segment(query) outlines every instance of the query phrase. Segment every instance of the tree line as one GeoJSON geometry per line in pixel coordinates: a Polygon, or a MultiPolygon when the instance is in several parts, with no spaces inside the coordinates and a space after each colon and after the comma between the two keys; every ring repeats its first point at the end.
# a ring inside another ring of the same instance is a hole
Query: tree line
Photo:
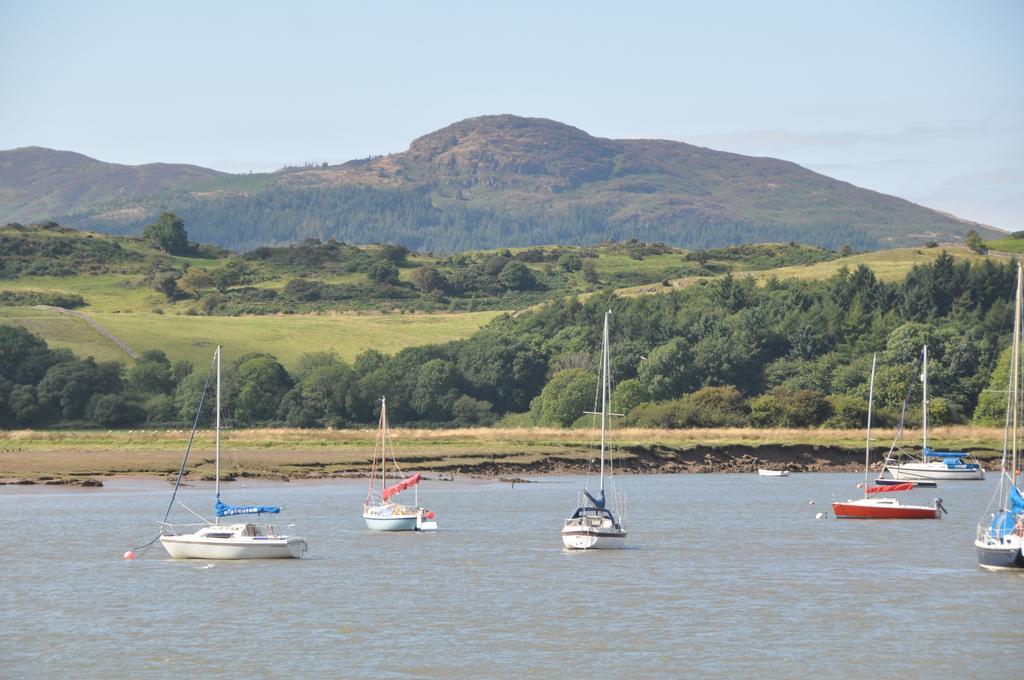
{"type": "MultiPolygon", "coordinates": [[[[601,322],[605,310],[612,310],[613,408],[627,414],[626,423],[655,427],[863,425],[871,354],[880,353],[875,406],[881,423],[894,421],[909,387],[916,385],[920,348],[929,345],[931,416],[936,423],[993,422],[1001,418],[1000,395],[986,387],[1005,381],[1013,266],[987,259],[971,264],[942,253],[931,263],[914,267],[901,282],[882,282],[868,266],[842,270],[826,281],[770,280],[759,287],[752,278],[728,275],[674,292],[630,298],[601,293],[584,302],[568,297],[516,315],[503,315],[466,340],[408,348],[389,356],[369,349],[348,363],[334,354],[308,353],[289,371],[269,354],[252,354],[233,358],[224,370],[224,411],[236,426],[338,427],[375,422],[379,397],[387,396],[393,423],[420,426],[509,424],[570,425],[594,405],[601,322]]],[[[74,357],[69,351],[48,348],[42,339],[16,326],[0,326],[0,423],[5,427],[92,425],[105,426],[191,423],[209,367],[172,362],[160,351],[149,351],[132,367],[74,357]]]]}

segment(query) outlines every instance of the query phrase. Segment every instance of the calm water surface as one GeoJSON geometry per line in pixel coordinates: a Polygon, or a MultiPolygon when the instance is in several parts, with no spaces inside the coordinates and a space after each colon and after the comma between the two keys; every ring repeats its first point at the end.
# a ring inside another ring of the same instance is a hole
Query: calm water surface
{"type": "MultiPolygon", "coordinates": [[[[858,677],[883,673],[892,677],[1020,677],[1024,660],[1024,577],[978,570],[973,551],[974,526],[987,505],[995,481],[950,483],[914,493],[921,502],[940,494],[951,514],[941,521],[897,522],[814,520],[833,498],[857,497],[858,474],[808,474],[766,480],[753,475],[620,476],[619,488],[627,493],[630,550],[571,553],[562,550],[558,530],[575,503],[578,478],[540,478],[541,483],[425,482],[420,500],[435,511],[442,530],[434,534],[371,534],[359,518],[365,483],[225,485],[227,502],[286,502],[285,517],[311,544],[309,559],[230,563],[170,562],[158,545],[135,563],[120,560],[122,552],[153,537],[169,495],[162,482],[114,479],[96,491],[6,487],[0,491],[6,537],[1,544],[0,675],[81,677],[203,675],[222,677],[304,674],[357,677],[456,676],[729,676],[752,673],[776,677],[858,677]]],[[[205,511],[211,504],[210,491],[193,487],[184,493],[187,503],[205,511]]]]}

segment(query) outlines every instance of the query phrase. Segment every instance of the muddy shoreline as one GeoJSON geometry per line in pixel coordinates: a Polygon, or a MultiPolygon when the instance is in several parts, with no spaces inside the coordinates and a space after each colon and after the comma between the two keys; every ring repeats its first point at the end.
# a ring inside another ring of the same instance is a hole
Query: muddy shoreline
{"type": "MultiPolygon", "coordinates": [[[[639,445],[618,447],[614,463],[616,471],[628,474],[673,474],[752,473],[761,468],[794,472],[849,472],[863,470],[864,449],[848,447],[799,444],[787,445],[758,445],[696,446],[639,445]]],[[[483,454],[475,462],[432,456],[404,458],[401,463],[406,469],[422,472],[427,479],[451,480],[457,477],[525,481],[524,477],[536,476],[586,474],[595,461],[566,455],[550,454],[530,460],[506,453],[483,454]]],[[[369,468],[358,465],[340,469],[299,452],[286,464],[255,469],[226,470],[221,480],[228,482],[239,479],[306,480],[359,478],[368,476],[369,468]]],[[[82,487],[102,487],[101,477],[135,476],[162,479],[173,479],[178,469],[123,465],[109,469],[72,470],[35,475],[8,476],[0,478],[0,485],[36,485],[82,487]]],[[[190,465],[184,476],[188,482],[213,481],[207,470],[193,469],[190,465]]],[[[879,469],[884,450],[872,451],[873,469],[879,469]]]]}

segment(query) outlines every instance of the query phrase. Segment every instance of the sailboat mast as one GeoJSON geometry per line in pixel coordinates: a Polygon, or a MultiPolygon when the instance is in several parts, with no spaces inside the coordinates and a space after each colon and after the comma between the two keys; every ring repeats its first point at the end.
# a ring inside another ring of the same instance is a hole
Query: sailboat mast
{"type": "Polygon", "coordinates": [[[869,387],[869,399],[867,419],[866,447],[865,456],[864,491],[865,498],[867,498],[868,478],[870,451],[871,432],[873,397],[877,357],[877,352],[873,356],[869,387]]]}
{"type": "Polygon", "coordinates": [[[381,491],[382,503],[386,482],[386,435],[385,431],[386,427],[386,397],[382,397],[381,416],[380,421],[381,455],[381,471],[382,481],[381,491]]]}
{"type": "Polygon", "coordinates": [[[607,407],[607,388],[609,380],[609,368],[608,364],[609,356],[609,316],[611,312],[609,309],[604,318],[602,352],[601,393],[601,423],[600,446],[601,461],[600,462],[600,487],[603,497],[604,485],[605,451],[607,407]]]}
{"type": "MultiPolygon", "coordinates": [[[[221,347],[218,346],[216,352],[216,393],[215,416],[215,495],[218,500],[220,496],[220,428],[221,406],[221,347]]],[[[219,525],[219,517],[215,522],[219,525]]]]}
{"type": "Polygon", "coordinates": [[[1012,392],[1011,396],[1012,412],[1012,447],[1011,480],[1015,485],[1018,471],[1018,438],[1017,434],[1019,405],[1020,361],[1020,349],[1022,314],[1022,282],[1024,282],[1024,265],[1018,260],[1017,273],[1017,287],[1016,292],[1012,359],[1011,363],[1012,381],[1012,392]]]}
{"type": "Polygon", "coordinates": [[[922,461],[927,463],[928,435],[928,361],[927,344],[923,348],[923,368],[922,379],[923,383],[922,402],[923,447],[922,454],[922,461]]]}

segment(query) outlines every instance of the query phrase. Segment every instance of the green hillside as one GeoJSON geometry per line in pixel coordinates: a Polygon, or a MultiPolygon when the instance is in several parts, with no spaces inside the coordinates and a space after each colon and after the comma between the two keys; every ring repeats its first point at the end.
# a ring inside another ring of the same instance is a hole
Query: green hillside
{"type": "Polygon", "coordinates": [[[195,239],[237,250],[316,239],[357,243],[398,243],[418,251],[451,252],[557,243],[579,245],[632,239],[690,248],[709,248],[738,243],[798,241],[836,249],[847,244],[858,250],[960,240],[972,228],[988,238],[1000,233],[899,199],[835,180],[782,160],[750,157],[664,140],[616,140],[596,138],[578,129],[554,121],[504,115],[467,119],[414,140],[405,152],[329,166],[287,169],[269,174],[236,176],[185,166],[115,166],[72,154],[69,171],[54,156],[64,153],[34,148],[0,152],[0,219],[57,218],[63,223],[102,232],[135,234],[160,211],[172,211],[185,218],[195,239]]]}
{"type": "MultiPolygon", "coordinates": [[[[72,349],[77,355],[130,362],[130,356],[84,319],[37,305],[70,306],[135,350],[162,349],[173,359],[201,360],[218,341],[239,352],[268,351],[290,367],[305,351],[333,351],[348,359],[369,348],[391,354],[405,347],[465,338],[503,312],[515,312],[569,296],[590,296],[613,289],[626,296],[668,292],[693,283],[749,274],[762,282],[774,279],[820,280],[865,263],[883,281],[899,281],[915,266],[933,262],[942,249],[895,249],[847,255],[799,244],[742,245],[704,251],[688,251],[657,244],[626,242],[587,247],[556,246],[471,252],[445,257],[381,247],[309,242],[287,247],[262,248],[241,255],[204,247],[188,257],[169,256],[141,240],[46,225],[0,227],[0,323],[15,323],[36,332],[54,346],[72,349]],[[518,268],[529,272],[535,284],[523,289],[510,289],[502,283],[502,271],[518,268]],[[368,273],[388,255],[397,261],[392,282],[373,281],[368,273]],[[163,276],[174,280],[180,294],[174,301],[156,286],[163,276]],[[213,279],[222,275],[230,282],[217,288],[213,279]],[[203,284],[189,289],[188,281],[203,284]]],[[[951,249],[957,259],[976,261],[982,258],[965,249],[951,249]]]]}

